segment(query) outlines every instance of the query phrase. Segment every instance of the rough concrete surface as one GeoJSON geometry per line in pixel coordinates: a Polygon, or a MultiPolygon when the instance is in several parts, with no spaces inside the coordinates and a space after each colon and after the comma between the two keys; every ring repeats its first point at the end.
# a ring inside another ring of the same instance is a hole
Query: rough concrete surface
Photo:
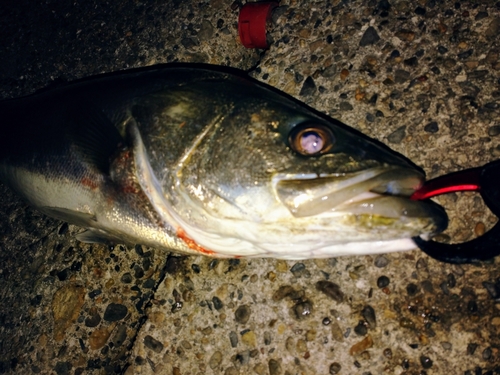
{"type": "MultiPolygon", "coordinates": [[[[296,262],[271,260],[214,260],[202,257],[184,257],[150,248],[80,244],[73,236],[82,229],[46,217],[29,207],[4,186],[0,184],[0,374],[229,374],[500,374],[500,260],[460,266],[439,263],[417,250],[405,253],[296,262]]],[[[251,71],[251,75],[294,96],[308,104],[391,146],[423,168],[429,178],[495,160],[500,154],[500,38],[500,2],[488,1],[451,1],[429,0],[405,1],[330,1],[282,0],[274,15],[270,32],[273,42],[267,51],[245,49],[237,39],[237,16],[242,3],[230,0],[182,1],[96,1],[6,0],[0,8],[0,97],[6,98],[29,94],[40,88],[94,74],[175,61],[223,64],[251,71]]],[[[495,220],[475,193],[448,195],[437,200],[448,210],[452,225],[441,238],[464,241],[492,226],[495,220]]]]}

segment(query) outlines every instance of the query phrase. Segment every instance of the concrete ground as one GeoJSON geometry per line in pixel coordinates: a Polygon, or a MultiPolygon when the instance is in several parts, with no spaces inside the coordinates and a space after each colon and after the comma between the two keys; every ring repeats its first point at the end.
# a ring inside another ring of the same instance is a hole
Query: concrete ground
{"type": "MultiPolygon", "coordinates": [[[[4,186],[0,184],[0,373],[11,374],[375,374],[500,374],[500,260],[460,266],[439,263],[418,250],[405,253],[296,262],[272,260],[214,260],[202,257],[183,257],[144,247],[84,245],[73,238],[82,229],[48,218],[29,207],[4,186]]],[[[224,0],[186,1],[6,0],[0,8],[0,97],[7,98],[28,94],[43,87],[99,73],[176,61],[213,63],[251,70],[251,74],[392,147],[425,169],[429,178],[496,160],[500,154],[500,2],[423,0],[412,1],[330,1],[282,0],[269,33],[274,40],[269,50],[246,50],[238,41],[236,24],[241,2],[224,0]]],[[[438,198],[449,214],[452,225],[442,237],[463,241],[491,227],[495,221],[478,196],[470,193],[438,198]]]]}

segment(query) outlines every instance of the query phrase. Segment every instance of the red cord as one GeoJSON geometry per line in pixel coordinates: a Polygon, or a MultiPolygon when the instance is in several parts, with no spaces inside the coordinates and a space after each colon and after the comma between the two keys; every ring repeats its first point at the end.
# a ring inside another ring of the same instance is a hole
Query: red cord
{"type": "Polygon", "coordinates": [[[469,191],[479,191],[480,189],[479,177],[480,177],[481,168],[474,168],[445,175],[426,182],[421,188],[414,192],[410,198],[413,200],[424,200],[435,196],[454,192],[469,191]]]}

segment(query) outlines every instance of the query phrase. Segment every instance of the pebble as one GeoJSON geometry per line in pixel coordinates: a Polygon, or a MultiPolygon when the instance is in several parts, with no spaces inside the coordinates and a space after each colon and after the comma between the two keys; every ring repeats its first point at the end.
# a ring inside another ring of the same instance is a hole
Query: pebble
{"type": "Polygon", "coordinates": [[[268,366],[270,375],[281,375],[282,371],[280,363],[274,359],[270,359],[268,363],[268,366]]]}
{"type": "Polygon", "coordinates": [[[265,375],[267,372],[265,366],[261,363],[259,363],[255,365],[253,369],[255,373],[257,373],[259,375],[265,375]]]}
{"type": "Polygon", "coordinates": [[[215,309],[218,310],[222,309],[223,305],[224,306],[221,300],[217,296],[213,296],[215,297],[212,297],[212,302],[215,309]]]}
{"type": "Polygon", "coordinates": [[[306,269],[304,263],[295,263],[290,270],[295,277],[299,277],[303,275],[305,273],[306,269]]]}
{"type": "Polygon", "coordinates": [[[472,55],[474,51],[473,49],[469,49],[469,50],[462,52],[458,54],[457,55],[458,58],[463,60],[468,58],[472,55]]]}
{"type": "Polygon", "coordinates": [[[272,342],[272,336],[270,332],[269,331],[265,331],[264,334],[264,344],[266,345],[270,345],[272,342]]]}
{"type": "Polygon", "coordinates": [[[439,129],[437,122],[433,121],[424,126],[424,131],[425,131],[429,133],[436,133],[440,130],[439,129]]]}
{"type": "Polygon", "coordinates": [[[376,119],[374,115],[370,113],[367,113],[365,119],[367,120],[365,121],[371,122],[371,123],[375,121],[375,119],[376,119]]]}
{"type": "Polygon", "coordinates": [[[148,348],[152,350],[157,353],[159,353],[163,350],[164,346],[162,343],[151,336],[150,335],[146,335],[144,338],[144,345],[148,348]]]}
{"type": "Polygon", "coordinates": [[[484,360],[488,360],[490,359],[492,355],[492,351],[491,347],[488,347],[484,349],[482,353],[482,357],[484,360]]]}
{"type": "Polygon", "coordinates": [[[125,341],[127,337],[127,326],[124,324],[120,324],[116,330],[112,339],[112,341],[115,347],[120,347],[125,341]]]}
{"type": "Polygon", "coordinates": [[[312,77],[308,76],[305,80],[300,91],[299,95],[302,96],[312,96],[316,91],[317,90],[316,85],[312,77]]]}
{"type": "Polygon", "coordinates": [[[57,375],[69,375],[72,368],[72,364],[69,362],[64,362],[58,361],[55,366],[54,369],[57,375]]]}
{"type": "Polygon", "coordinates": [[[485,229],[485,224],[483,222],[479,222],[475,225],[474,232],[476,236],[480,236],[484,235],[486,228],[485,229]]]}
{"type": "Polygon", "coordinates": [[[92,332],[89,337],[89,346],[91,350],[96,350],[100,349],[105,345],[108,340],[111,333],[111,327],[102,327],[104,328],[97,329],[92,332]]]}
{"type": "Polygon", "coordinates": [[[84,287],[72,284],[67,284],[55,292],[52,302],[52,310],[54,321],[54,339],[59,342],[64,338],[66,331],[77,319],[84,302],[85,294],[85,289],[84,287]]]}
{"type": "Polygon", "coordinates": [[[473,301],[469,301],[467,305],[467,310],[471,313],[476,313],[478,310],[478,306],[476,301],[472,300],[473,301]]]}
{"type": "Polygon", "coordinates": [[[344,112],[353,110],[354,108],[349,102],[343,101],[341,103],[340,101],[339,109],[344,112]]]}
{"type": "Polygon", "coordinates": [[[312,304],[309,300],[305,300],[297,303],[293,308],[294,314],[295,312],[295,317],[300,320],[305,318],[309,316],[312,312],[313,306],[312,308],[312,304]]]}
{"type": "Polygon", "coordinates": [[[406,289],[409,296],[413,296],[417,294],[419,290],[419,288],[416,284],[412,283],[411,283],[407,285],[406,289]]]}
{"type": "Polygon", "coordinates": [[[343,301],[344,297],[344,293],[340,290],[340,286],[332,282],[324,280],[316,282],[316,288],[319,292],[320,291],[326,295],[330,298],[339,303],[343,301]]]}
{"type": "Polygon", "coordinates": [[[425,15],[426,13],[426,9],[422,7],[418,6],[415,9],[415,13],[418,15],[425,15]]]}
{"type": "Polygon", "coordinates": [[[374,44],[375,43],[380,40],[380,37],[374,27],[371,26],[367,28],[367,29],[364,33],[359,43],[360,46],[363,47],[374,44]]]}
{"type": "Polygon", "coordinates": [[[101,317],[95,308],[91,308],[90,315],[90,316],[85,319],[85,326],[90,327],[88,328],[97,327],[101,321],[101,317]]]}
{"type": "Polygon", "coordinates": [[[236,358],[241,365],[245,365],[249,363],[250,357],[250,351],[248,350],[244,350],[246,351],[241,352],[236,355],[236,358]]]}
{"type": "Polygon", "coordinates": [[[429,280],[423,280],[421,283],[422,289],[427,293],[433,293],[434,291],[434,289],[431,281],[429,280]]]}
{"type": "Polygon", "coordinates": [[[409,30],[401,29],[403,30],[400,30],[395,34],[398,38],[408,42],[412,42],[415,38],[415,33],[409,30]]]}
{"type": "Polygon", "coordinates": [[[500,32],[500,18],[498,17],[497,17],[493,19],[488,26],[488,27],[485,32],[485,36],[489,38],[496,38],[500,32]]]}
{"type": "Polygon", "coordinates": [[[331,364],[329,368],[329,374],[338,374],[340,371],[342,367],[338,362],[335,362],[331,364]]]}
{"type": "Polygon", "coordinates": [[[386,358],[391,359],[392,359],[393,353],[392,355],[392,350],[390,348],[386,348],[385,350],[384,348],[383,354],[386,358]]]}
{"type": "Polygon", "coordinates": [[[374,261],[374,265],[379,268],[383,268],[387,266],[389,264],[389,260],[386,256],[382,255],[378,255],[375,259],[374,261]]]}
{"type": "Polygon", "coordinates": [[[420,356],[420,362],[422,366],[424,369],[428,369],[432,367],[433,363],[433,362],[429,357],[425,356],[421,355],[423,356],[420,356]]]}
{"type": "Polygon", "coordinates": [[[372,329],[376,328],[376,317],[374,309],[370,305],[366,305],[361,312],[363,317],[372,329]]]}
{"type": "Polygon", "coordinates": [[[418,61],[417,57],[413,56],[413,57],[403,60],[404,65],[411,67],[416,67],[418,65],[418,61]]]}
{"type": "Polygon", "coordinates": [[[201,22],[201,26],[197,36],[200,41],[209,41],[212,37],[214,32],[214,28],[212,24],[208,20],[204,20],[201,22]]]}
{"type": "Polygon", "coordinates": [[[128,311],[127,307],[121,304],[110,303],[107,307],[105,311],[103,319],[110,322],[118,321],[122,319],[127,315],[128,311]]]}
{"type": "Polygon", "coordinates": [[[132,282],[133,280],[133,278],[131,274],[127,272],[128,273],[124,273],[121,278],[121,282],[128,284],[132,282]]]}
{"type": "Polygon", "coordinates": [[[340,78],[341,80],[345,80],[349,75],[350,74],[348,70],[346,69],[342,69],[340,73],[340,78]]]}
{"type": "Polygon", "coordinates": [[[274,301],[279,301],[285,298],[286,297],[288,297],[293,300],[302,298],[304,296],[304,292],[295,290],[292,286],[288,285],[283,285],[285,286],[280,286],[280,288],[274,293],[272,297],[274,301]]]}
{"type": "Polygon", "coordinates": [[[312,341],[316,338],[317,332],[316,330],[312,329],[311,329],[306,332],[306,341],[312,341]]]}
{"type": "Polygon", "coordinates": [[[251,314],[251,310],[249,306],[245,305],[241,305],[236,309],[235,314],[235,319],[238,323],[242,324],[246,324],[248,321],[251,314]]]}
{"type": "Polygon", "coordinates": [[[475,352],[478,346],[478,344],[474,343],[469,343],[467,346],[467,354],[469,355],[473,355],[475,352]]]}
{"type": "Polygon", "coordinates": [[[237,347],[238,343],[238,336],[236,332],[232,331],[231,331],[229,335],[230,342],[232,347],[234,348],[237,347]]]}
{"type": "Polygon", "coordinates": [[[401,143],[401,141],[405,138],[406,134],[406,125],[402,125],[388,136],[387,139],[390,143],[397,144],[401,143]]]}
{"type": "Polygon", "coordinates": [[[482,283],[483,286],[494,300],[499,300],[500,298],[500,278],[495,281],[497,282],[488,282],[486,281],[482,283]]]}
{"type": "Polygon", "coordinates": [[[410,77],[410,72],[406,71],[407,70],[397,69],[394,75],[394,79],[395,83],[399,83],[398,84],[406,82],[410,77]]]}
{"type": "Polygon", "coordinates": [[[351,356],[354,356],[368,349],[373,346],[373,340],[371,336],[367,335],[363,340],[355,344],[350,348],[349,352],[351,356]]]}
{"type": "Polygon", "coordinates": [[[366,326],[364,323],[364,321],[359,321],[359,322],[354,329],[354,331],[357,335],[362,336],[366,335],[368,331],[366,326]]]}
{"type": "Polygon", "coordinates": [[[339,342],[343,342],[344,340],[344,336],[342,331],[338,323],[339,322],[333,321],[331,325],[331,329],[332,337],[333,339],[339,342]]]}
{"type": "Polygon", "coordinates": [[[255,347],[257,342],[256,336],[254,331],[251,330],[244,333],[241,338],[243,343],[246,345],[250,346],[255,347]]]}
{"type": "Polygon", "coordinates": [[[404,328],[414,329],[415,328],[415,324],[412,320],[403,317],[403,318],[400,319],[400,326],[404,328]]]}
{"type": "Polygon", "coordinates": [[[390,282],[390,279],[386,276],[380,276],[377,280],[377,285],[379,288],[383,288],[388,286],[390,282]]]}
{"type": "Polygon", "coordinates": [[[220,365],[222,361],[223,357],[221,352],[219,351],[215,351],[210,358],[208,363],[210,368],[213,370],[216,370],[220,365]]]}
{"type": "Polygon", "coordinates": [[[442,345],[443,349],[447,350],[451,350],[452,348],[452,344],[448,342],[441,342],[441,347],[442,345]]]}

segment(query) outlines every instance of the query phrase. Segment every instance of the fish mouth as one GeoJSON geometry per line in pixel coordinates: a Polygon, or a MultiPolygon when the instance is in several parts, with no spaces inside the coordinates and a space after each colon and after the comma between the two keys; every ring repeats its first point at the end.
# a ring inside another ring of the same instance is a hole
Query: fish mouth
{"type": "Polygon", "coordinates": [[[351,174],[337,175],[314,175],[310,174],[294,175],[282,175],[274,177],[274,187],[276,195],[294,217],[301,218],[336,213],[341,213],[398,219],[403,221],[415,218],[430,219],[433,228],[432,232],[436,233],[445,229],[448,221],[445,211],[439,206],[431,202],[427,202],[411,200],[410,196],[424,183],[424,175],[417,170],[399,167],[379,167],[351,174]]]}

